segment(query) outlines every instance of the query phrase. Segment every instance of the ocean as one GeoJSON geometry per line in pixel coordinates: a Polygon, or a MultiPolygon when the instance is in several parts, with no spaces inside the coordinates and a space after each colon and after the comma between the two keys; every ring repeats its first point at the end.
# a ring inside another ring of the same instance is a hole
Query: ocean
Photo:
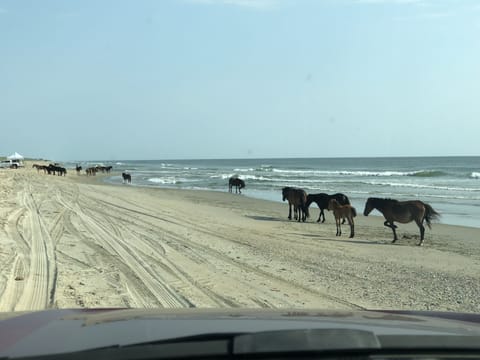
{"type": "MultiPolygon", "coordinates": [[[[440,223],[480,227],[480,157],[397,157],[393,158],[307,158],[188,160],[125,161],[103,161],[103,165],[113,165],[114,171],[129,171],[132,176],[132,184],[139,186],[201,190],[228,191],[228,178],[235,174],[246,181],[246,188],[241,192],[245,196],[282,202],[281,189],[285,186],[293,186],[303,188],[309,193],[333,193],[340,192],[346,194],[361,215],[367,197],[386,197],[401,200],[418,199],[431,204],[433,208],[442,214],[440,223]]],[[[111,176],[105,180],[111,183],[119,184],[123,181],[120,176],[111,176]]],[[[89,161],[88,165],[98,163],[89,161]]],[[[374,214],[381,215],[374,210],[374,214]]]]}

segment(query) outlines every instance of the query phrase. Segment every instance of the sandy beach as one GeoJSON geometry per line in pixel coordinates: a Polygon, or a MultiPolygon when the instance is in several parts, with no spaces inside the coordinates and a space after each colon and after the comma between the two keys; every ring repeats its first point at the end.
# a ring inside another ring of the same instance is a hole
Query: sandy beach
{"type": "Polygon", "coordinates": [[[399,241],[392,246],[392,230],[383,226],[383,218],[379,216],[363,217],[361,208],[357,210],[355,239],[348,239],[349,228],[344,224],[342,237],[336,237],[333,215],[327,212],[325,224],[317,224],[318,208],[311,207],[311,216],[306,224],[287,220],[287,204],[260,200],[225,192],[158,189],[103,184],[101,176],[89,177],[71,172],[65,177],[40,174],[27,163],[24,169],[0,171],[0,312],[53,308],[106,307],[170,308],[175,307],[245,307],[349,309],[405,309],[480,312],[480,229],[436,224],[426,231],[425,246],[417,247],[419,232],[415,224],[398,225],[399,241]]]}

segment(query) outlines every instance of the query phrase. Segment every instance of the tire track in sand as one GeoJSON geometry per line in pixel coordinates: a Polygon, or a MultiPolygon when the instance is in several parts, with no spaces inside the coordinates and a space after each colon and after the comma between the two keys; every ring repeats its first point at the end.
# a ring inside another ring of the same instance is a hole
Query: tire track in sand
{"type": "MultiPolygon", "coordinates": [[[[96,245],[99,245],[111,255],[109,260],[119,257],[121,261],[120,268],[123,268],[123,274],[126,279],[128,284],[126,288],[133,298],[135,303],[144,305],[144,307],[151,307],[144,302],[145,298],[154,297],[159,303],[154,306],[170,307],[190,307],[191,305],[188,301],[178,294],[165,283],[161,281],[152,273],[147,261],[142,258],[139,253],[129,245],[116,229],[116,224],[111,220],[109,216],[105,216],[102,212],[88,209],[88,206],[81,206],[79,201],[75,202],[72,207],[68,202],[58,199],[60,201],[82,221],[83,226],[93,239],[96,239],[96,245]],[[145,296],[145,291],[150,296],[145,296]]],[[[90,242],[90,246],[96,246],[90,242]]]]}
{"type": "Polygon", "coordinates": [[[44,309],[52,306],[54,297],[56,278],[56,262],[53,242],[42,218],[39,214],[38,208],[32,195],[30,188],[24,190],[21,204],[26,210],[23,227],[18,232],[23,233],[23,237],[29,245],[30,249],[29,257],[30,261],[30,265],[26,273],[24,288],[19,298],[14,310],[31,310],[44,309]]]}

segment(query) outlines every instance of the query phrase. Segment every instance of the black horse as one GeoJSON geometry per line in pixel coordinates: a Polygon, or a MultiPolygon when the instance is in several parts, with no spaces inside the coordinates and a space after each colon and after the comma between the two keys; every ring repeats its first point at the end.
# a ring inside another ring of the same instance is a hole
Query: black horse
{"type": "Polygon", "coordinates": [[[78,174],[79,176],[82,169],[82,167],[77,164],[76,167],[77,176],[78,174]]]}
{"type": "Polygon", "coordinates": [[[129,173],[123,172],[122,173],[123,183],[131,183],[131,175],[129,173]]]}
{"type": "Polygon", "coordinates": [[[59,164],[49,164],[46,168],[46,169],[48,173],[49,174],[61,176],[66,176],[67,172],[66,168],[59,166],[57,165],[59,164]]]}
{"type": "Polygon", "coordinates": [[[244,188],[245,188],[245,182],[241,179],[237,177],[233,176],[229,178],[229,192],[232,192],[233,187],[235,186],[236,192],[241,193],[241,189],[244,188]]]}
{"type": "Polygon", "coordinates": [[[286,187],[282,189],[283,201],[288,200],[289,206],[289,212],[288,219],[292,218],[291,211],[292,213],[292,205],[294,209],[294,217],[296,220],[305,222],[309,215],[308,208],[306,205],[307,197],[307,193],[302,189],[291,187],[286,187]]]}
{"type": "MultiPolygon", "coordinates": [[[[324,210],[328,208],[329,203],[331,199],[335,199],[339,205],[350,205],[350,202],[347,196],[341,193],[338,193],[331,195],[324,193],[319,193],[315,194],[308,194],[306,204],[307,210],[313,201],[318,205],[320,210],[320,214],[317,222],[324,222],[325,220],[324,210]]],[[[346,222],[344,218],[342,224],[346,222]]]]}

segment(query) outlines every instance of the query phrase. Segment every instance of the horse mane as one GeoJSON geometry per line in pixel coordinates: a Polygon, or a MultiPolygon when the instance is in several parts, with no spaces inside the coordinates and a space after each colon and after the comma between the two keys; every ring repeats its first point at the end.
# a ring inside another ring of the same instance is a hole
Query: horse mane
{"type": "Polygon", "coordinates": [[[395,199],[389,198],[382,198],[372,197],[368,199],[371,200],[374,204],[383,203],[398,203],[399,201],[395,199]]]}

